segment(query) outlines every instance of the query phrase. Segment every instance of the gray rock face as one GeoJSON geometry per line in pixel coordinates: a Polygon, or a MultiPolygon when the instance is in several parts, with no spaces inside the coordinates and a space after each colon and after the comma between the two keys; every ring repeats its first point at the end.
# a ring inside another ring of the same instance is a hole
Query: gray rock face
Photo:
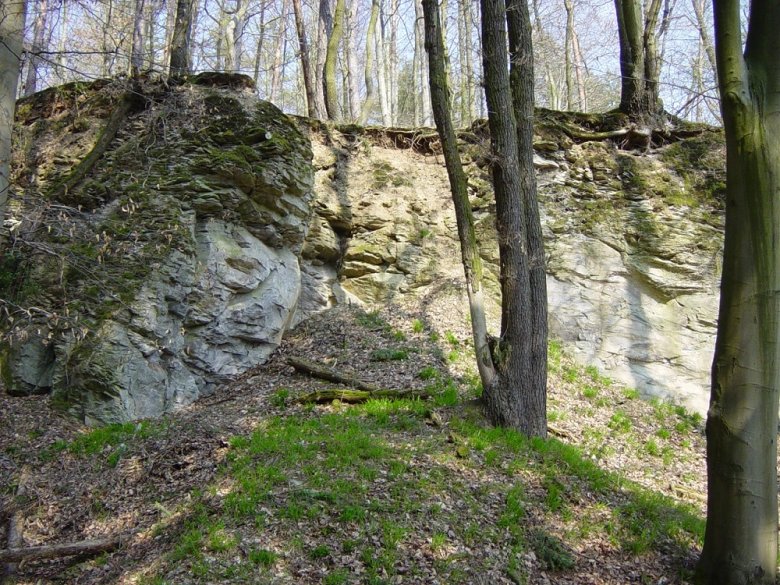
{"type": "MultiPolygon", "coordinates": [[[[78,200],[92,209],[92,214],[68,212],[61,227],[52,222],[51,238],[40,245],[57,249],[66,260],[64,292],[43,274],[36,276],[36,288],[50,287],[54,294],[36,299],[49,315],[16,327],[0,351],[0,366],[6,388],[16,393],[51,391],[55,402],[91,425],[161,415],[211,392],[215,385],[268,359],[293,321],[301,290],[300,258],[310,221],[313,178],[310,143],[292,121],[271,105],[238,91],[186,85],[167,97],[159,111],[147,111],[127,120],[128,131],[94,169],[95,183],[105,187],[93,195],[88,184],[79,186],[78,200]],[[167,139],[159,143],[153,123],[165,111],[167,139]],[[145,145],[147,157],[137,157],[138,145],[145,145]],[[55,312],[68,318],[51,319],[55,312]]],[[[54,172],[39,177],[40,192],[58,176],[54,172]]],[[[105,112],[93,112],[95,126],[101,125],[105,112]]],[[[89,145],[77,144],[79,154],[89,151],[89,145]]],[[[50,126],[42,125],[39,133],[56,132],[50,126]]],[[[22,174],[24,161],[17,161],[17,173],[22,174]]]]}
{"type": "MultiPolygon", "coordinates": [[[[648,155],[624,152],[604,143],[587,143],[562,150],[556,142],[540,141],[535,158],[548,266],[548,294],[551,338],[557,339],[584,364],[595,364],[607,375],[650,396],[668,398],[701,413],[706,411],[709,394],[709,376],[716,326],[723,216],[715,200],[696,200],[689,193],[693,186],[722,183],[722,143],[716,135],[711,145],[687,144],[648,155]],[[707,176],[678,173],[671,154],[704,148],[714,170],[707,176]]],[[[462,281],[462,269],[448,182],[440,159],[374,145],[369,152],[337,146],[326,147],[315,142],[316,198],[315,212],[319,217],[307,262],[319,263],[315,295],[308,279],[303,286],[303,298],[332,299],[308,305],[309,311],[329,306],[337,297],[334,286],[367,303],[382,303],[408,294],[424,298],[448,283],[462,281]],[[339,278],[328,281],[326,267],[339,278]],[[340,248],[339,260],[332,260],[340,248]]],[[[488,273],[487,289],[497,298],[498,251],[495,240],[492,194],[486,168],[480,164],[480,153],[466,150],[465,157],[482,256],[488,273]]]]}
{"type": "MultiPolygon", "coordinates": [[[[289,117],[245,91],[195,85],[148,88],[161,106],[131,115],[88,178],[53,202],[45,198],[92,149],[111,110],[111,85],[44,92],[21,105],[22,129],[37,140],[34,150],[19,135],[14,160],[14,181],[28,196],[10,205],[22,254],[3,261],[0,270],[14,265],[17,275],[0,297],[36,311],[10,311],[0,349],[0,377],[11,393],[51,392],[57,404],[93,424],[157,416],[207,395],[217,384],[266,360],[292,325],[338,303],[383,303],[405,297],[431,299],[464,280],[447,177],[440,157],[371,144],[331,130],[327,144],[314,136],[314,147],[289,117]],[[51,99],[58,99],[59,119],[48,115],[51,99]],[[96,91],[108,91],[104,100],[87,99],[96,91]]],[[[576,144],[548,137],[537,142],[536,164],[547,255],[551,337],[558,339],[584,363],[598,365],[606,374],[645,393],[675,400],[701,412],[706,408],[716,318],[723,217],[714,201],[692,196],[722,183],[719,143],[681,143],[650,154],[627,153],[605,143],[576,144]],[[708,161],[709,174],[695,174],[675,159],[708,161]]],[[[495,244],[494,207],[488,174],[489,157],[478,144],[462,146],[486,276],[486,290],[497,300],[498,251],[495,244]]]]}

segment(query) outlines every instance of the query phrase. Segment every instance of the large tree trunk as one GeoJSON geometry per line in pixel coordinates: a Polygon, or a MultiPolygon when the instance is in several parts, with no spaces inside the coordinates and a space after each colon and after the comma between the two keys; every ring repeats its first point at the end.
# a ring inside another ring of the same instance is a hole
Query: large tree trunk
{"type": "Polygon", "coordinates": [[[302,8],[300,0],[292,0],[295,18],[297,34],[299,43],[300,58],[303,78],[306,96],[306,103],[308,116],[313,119],[318,117],[316,102],[316,95],[314,89],[314,77],[310,59],[308,40],[305,31],[305,25],[302,8]]]}
{"type": "Polygon", "coordinates": [[[778,391],[780,387],[780,203],[780,59],[780,4],[775,0],[753,0],[744,55],[741,46],[740,0],[715,0],[716,48],[722,111],[727,145],[727,175],[726,227],[718,333],[713,364],[711,399],[707,422],[708,512],[704,546],[698,569],[701,582],[710,585],[774,585],[777,571],[777,459],[778,391]]]}
{"type": "Polygon", "coordinates": [[[449,89],[447,84],[444,49],[437,0],[422,0],[425,23],[425,45],[428,55],[431,101],[435,123],[440,137],[454,205],[469,302],[475,351],[479,374],[485,388],[492,386],[496,374],[491,357],[484,306],[484,295],[482,285],[482,268],[472,210],[469,200],[466,177],[462,165],[457,145],[457,139],[450,110],[449,89]]]}
{"type": "Polygon", "coordinates": [[[642,14],[641,6],[638,0],[615,0],[615,4],[619,36],[621,81],[621,93],[620,110],[630,115],[643,114],[644,92],[644,60],[642,14]]]}
{"type": "Polygon", "coordinates": [[[318,112],[321,117],[327,117],[327,109],[325,104],[324,91],[324,68],[326,59],[327,47],[330,36],[332,32],[333,22],[333,18],[331,13],[329,0],[319,0],[319,6],[317,24],[316,63],[315,70],[315,87],[318,112]]]}
{"type": "MultiPolygon", "coordinates": [[[[484,392],[487,414],[494,424],[510,427],[530,436],[546,436],[546,387],[538,382],[547,376],[539,376],[539,369],[546,371],[546,363],[536,363],[532,348],[538,316],[533,314],[541,308],[535,306],[531,270],[538,269],[529,255],[527,196],[522,174],[533,174],[533,164],[529,169],[526,165],[531,152],[520,157],[513,94],[510,84],[507,54],[507,9],[502,0],[482,0],[482,46],[484,78],[493,159],[492,170],[496,204],[496,222],[500,253],[502,304],[501,334],[493,349],[493,362],[498,374],[484,392]]],[[[518,38],[513,38],[514,49],[521,52],[524,59],[532,60],[531,54],[518,44],[518,38]]],[[[520,14],[520,4],[514,4],[510,12],[517,12],[520,18],[527,18],[527,13],[520,14]]],[[[516,108],[525,111],[527,104],[521,103],[516,108]]]]}
{"type": "Polygon", "coordinates": [[[658,93],[659,69],[659,58],[656,44],[658,21],[661,5],[661,0],[650,0],[644,13],[641,0],[615,0],[616,11],[620,43],[621,91],[620,110],[635,119],[643,122],[652,123],[662,114],[663,109],[658,93]]]}
{"type": "Polygon", "coordinates": [[[48,0],[38,0],[35,3],[35,16],[33,28],[33,40],[31,50],[28,61],[28,66],[25,85],[24,86],[24,95],[29,96],[36,92],[38,88],[39,69],[41,61],[40,54],[45,48],[47,23],[48,0]]]}
{"type": "Polygon", "coordinates": [[[548,335],[545,255],[537,192],[535,168],[533,163],[534,105],[534,79],[532,31],[526,0],[506,0],[510,65],[510,84],[516,124],[520,181],[519,195],[523,202],[523,219],[527,243],[528,264],[531,305],[527,321],[522,323],[520,334],[524,344],[523,351],[529,354],[529,365],[519,381],[525,389],[524,402],[524,416],[528,420],[523,424],[534,427],[528,434],[546,434],[547,339],[548,335]],[[530,324],[530,334],[524,333],[530,324]]]}
{"type": "Polygon", "coordinates": [[[331,120],[336,120],[340,119],[338,100],[338,96],[336,78],[336,68],[338,53],[338,48],[343,32],[345,5],[345,0],[337,0],[335,8],[333,27],[328,41],[326,57],[323,72],[323,84],[325,103],[328,118],[331,120]]]}
{"type": "Polygon", "coordinates": [[[190,47],[192,27],[193,4],[196,0],[177,0],[176,14],[173,32],[171,37],[170,60],[170,67],[169,72],[171,76],[180,76],[190,74],[190,47]]]}
{"type": "Polygon", "coordinates": [[[25,18],[25,0],[6,0],[0,4],[0,246],[4,245],[6,238],[5,228],[3,226],[10,189],[10,178],[11,140],[14,120],[15,104],[20,71],[20,59],[23,49],[23,41],[25,18]]]}

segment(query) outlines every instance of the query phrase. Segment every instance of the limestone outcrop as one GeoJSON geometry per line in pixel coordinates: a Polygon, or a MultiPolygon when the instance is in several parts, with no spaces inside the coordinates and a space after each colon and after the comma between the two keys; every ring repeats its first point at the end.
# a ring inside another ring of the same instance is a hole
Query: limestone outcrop
{"type": "MultiPolygon", "coordinates": [[[[148,79],[131,86],[125,81],[101,81],[51,89],[19,102],[13,166],[16,190],[7,223],[13,245],[0,261],[0,308],[4,341],[0,345],[0,376],[7,391],[19,394],[49,392],[64,410],[94,424],[163,414],[207,394],[219,383],[265,361],[291,326],[340,302],[377,303],[430,298],[462,288],[463,276],[447,176],[430,134],[389,129],[325,128],[289,117],[254,96],[249,79],[239,76],[209,73],[175,86],[148,79]]],[[[722,135],[705,128],[691,128],[690,137],[647,152],[620,149],[619,143],[574,140],[560,127],[573,115],[540,112],[535,147],[547,257],[551,335],[582,361],[647,394],[671,398],[701,412],[706,408],[709,370],[715,331],[723,222],[720,200],[725,180],[722,135]]],[[[462,148],[488,279],[486,287],[497,298],[498,259],[486,131],[477,126],[462,134],[462,148]]]]}
{"type": "Polygon", "coordinates": [[[174,88],[151,80],[134,89],[119,81],[50,89],[20,103],[14,165],[15,183],[25,195],[14,199],[11,221],[15,237],[14,249],[4,258],[4,309],[8,333],[0,357],[5,388],[14,393],[51,392],[56,403],[91,424],[160,415],[210,392],[214,385],[267,359],[292,321],[302,286],[299,259],[309,225],[313,182],[310,143],[294,122],[271,104],[257,100],[250,89],[235,90],[235,76],[205,76],[174,88]],[[60,187],[94,150],[118,105],[130,91],[143,97],[120,124],[115,138],[82,180],[65,190],[60,187]]]}
{"type": "MultiPolygon", "coordinates": [[[[626,151],[609,142],[575,143],[542,118],[537,128],[535,160],[547,257],[550,331],[581,362],[597,366],[605,374],[646,394],[669,399],[705,413],[709,394],[709,372],[715,337],[723,227],[722,200],[725,182],[723,142],[720,132],[704,128],[694,130],[691,137],[648,152],[626,151]]],[[[363,131],[314,142],[316,225],[304,250],[304,271],[315,269],[320,276],[313,295],[305,282],[303,297],[315,296],[322,308],[348,295],[369,303],[382,303],[410,295],[425,297],[463,282],[454,216],[442,157],[416,152],[412,140],[406,150],[363,131]],[[338,279],[323,277],[329,269],[338,279]]],[[[497,299],[498,250],[495,243],[494,208],[488,169],[487,136],[469,134],[461,146],[470,182],[470,192],[491,290],[497,299]]]]}

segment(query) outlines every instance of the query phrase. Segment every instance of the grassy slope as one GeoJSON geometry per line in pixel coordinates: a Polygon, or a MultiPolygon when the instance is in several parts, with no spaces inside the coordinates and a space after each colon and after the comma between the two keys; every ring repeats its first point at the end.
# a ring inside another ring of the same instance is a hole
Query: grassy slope
{"type": "Polygon", "coordinates": [[[354,369],[392,385],[427,387],[437,396],[432,402],[376,400],[360,406],[296,404],[294,396],[321,384],[272,365],[243,380],[244,391],[202,406],[202,414],[103,428],[46,442],[27,457],[18,445],[5,447],[20,464],[38,468],[42,480],[61,474],[63,485],[90,493],[80,500],[42,492],[28,513],[45,521],[53,514],[76,516],[68,527],[43,532],[30,527],[28,539],[62,541],[126,530],[140,532],[118,553],[72,566],[37,564],[25,566],[18,582],[162,583],[682,583],[700,546],[702,531],[702,420],[666,403],[645,403],[632,391],[614,386],[593,369],[574,366],[554,342],[550,349],[550,440],[528,440],[514,432],[485,427],[478,410],[467,402],[480,390],[469,370],[471,346],[462,334],[435,332],[418,320],[346,311],[335,321],[298,332],[285,351],[301,353],[312,340],[334,335],[343,339],[339,354],[359,356],[354,369]]]}

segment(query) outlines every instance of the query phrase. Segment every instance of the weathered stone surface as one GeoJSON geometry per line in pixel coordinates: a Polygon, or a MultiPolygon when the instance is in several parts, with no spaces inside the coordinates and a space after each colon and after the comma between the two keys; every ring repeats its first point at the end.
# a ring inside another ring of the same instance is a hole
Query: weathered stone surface
{"type": "MultiPolygon", "coordinates": [[[[700,412],[706,411],[709,388],[709,371],[715,335],[723,217],[715,193],[722,182],[722,153],[717,135],[711,145],[673,146],[652,155],[619,151],[608,142],[541,141],[535,157],[548,264],[548,290],[551,336],[561,340],[582,363],[597,365],[610,376],[649,395],[668,397],[700,412]],[[711,171],[700,172],[675,161],[680,151],[692,160],[690,152],[707,154],[711,171]],[[690,194],[692,183],[706,187],[698,200],[690,194]]],[[[426,296],[454,277],[463,277],[447,178],[441,163],[406,150],[390,150],[374,145],[368,153],[314,146],[323,161],[317,171],[315,213],[331,222],[344,209],[350,210],[348,235],[343,241],[345,253],[338,262],[321,259],[337,273],[341,287],[365,302],[382,302],[404,295],[426,296]]],[[[497,294],[498,249],[496,245],[492,194],[484,154],[472,152],[466,158],[470,192],[490,292],[497,294]]],[[[320,290],[330,291],[326,281],[316,281],[320,290]]]]}
{"type": "MultiPolygon", "coordinates": [[[[91,424],[156,416],[191,402],[212,390],[220,382],[266,360],[292,322],[301,292],[300,255],[309,229],[313,180],[310,143],[294,123],[273,106],[237,89],[183,86],[154,98],[159,106],[130,117],[113,146],[92,170],[93,178],[77,186],[77,196],[93,213],[85,214],[61,205],[66,211],[38,219],[51,228],[43,240],[29,244],[35,266],[37,249],[57,253],[64,264],[28,283],[29,296],[18,301],[44,309],[35,323],[17,322],[0,354],[0,367],[6,387],[13,392],[51,391],[56,403],[91,424]],[[165,134],[159,136],[156,129],[164,115],[165,134]],[[36,332],[45,330],[46,345],[36,332]]],[[[76,137],[68,162],[40,170],[24,150],[15,152],[15,172],[19,181],[35,168],[37,185],[28,210],[17,203],[13,212],[22,219],[18,245],[25,246],[27,218],[35,207],[35,198],[91,148],[96,132],[76,137]]],[[[42,148],[55,145],[67,126],[35,112],[47,104],[45,94],[19,110],[30,113],[42,148]]],[[[312,247],[313,255],[331,262],[338,257],[338,243],[326,224],[318,224],[320,241],[312,247]]],[[[99,129],[111,109],[93,110],[83,105],[77,114],[99,129]]],[[[96,89],[86,86],[81,90],[97,104],[96,89]]],[[[326,297],[321,306],[334,302],[326,297]]]]}
{"type": "MultiPolygon", "coordinates": [[[[15,393],[52,392],[59,404],[92,424],[160,415],[209,393],[215,385],[267,359],[289,327],[338,303],[383,303],[410,294],[422,299],[455,290],[463,275],[448,182],[441,158],[374,144],[365,149],[332,128],[326,141],[314,136],[314,147],[292,121],[270,105],[223,83],[213,86],[149,87],[160,107],[133,114],[90,175],[61,201],[47,201],[51,188],[92,149],[113,105],[112,98],[90,99],[107,87],[76,86],[20,103],[21,131],[15,138],[14,179],[27,198],[10,202],[22,255],[5,262],[19,272],[0,297],[38,312],[20,312],[3,325],[6,341],[0,348],[0,374],[7,389],[15,393]]],[[[675,144],[651,153],[623,152],[607,142],[572,143],[567,137],[544,132],[535,156],[547,257],[551,333],[585,363],[596,363],[605,373],[648,394],[669,397],[702,412],[706,405],[715,328],[723,217],[715,195],[723,188],[721,141],[716,135],[675,144]],[[704,161],[703,171],[693,170],[692,161],[704,161]]],[[[496,295],[499,262],[488,154],[479,144],[464,145],[464,155],[489,294],[496,295]]]]}

